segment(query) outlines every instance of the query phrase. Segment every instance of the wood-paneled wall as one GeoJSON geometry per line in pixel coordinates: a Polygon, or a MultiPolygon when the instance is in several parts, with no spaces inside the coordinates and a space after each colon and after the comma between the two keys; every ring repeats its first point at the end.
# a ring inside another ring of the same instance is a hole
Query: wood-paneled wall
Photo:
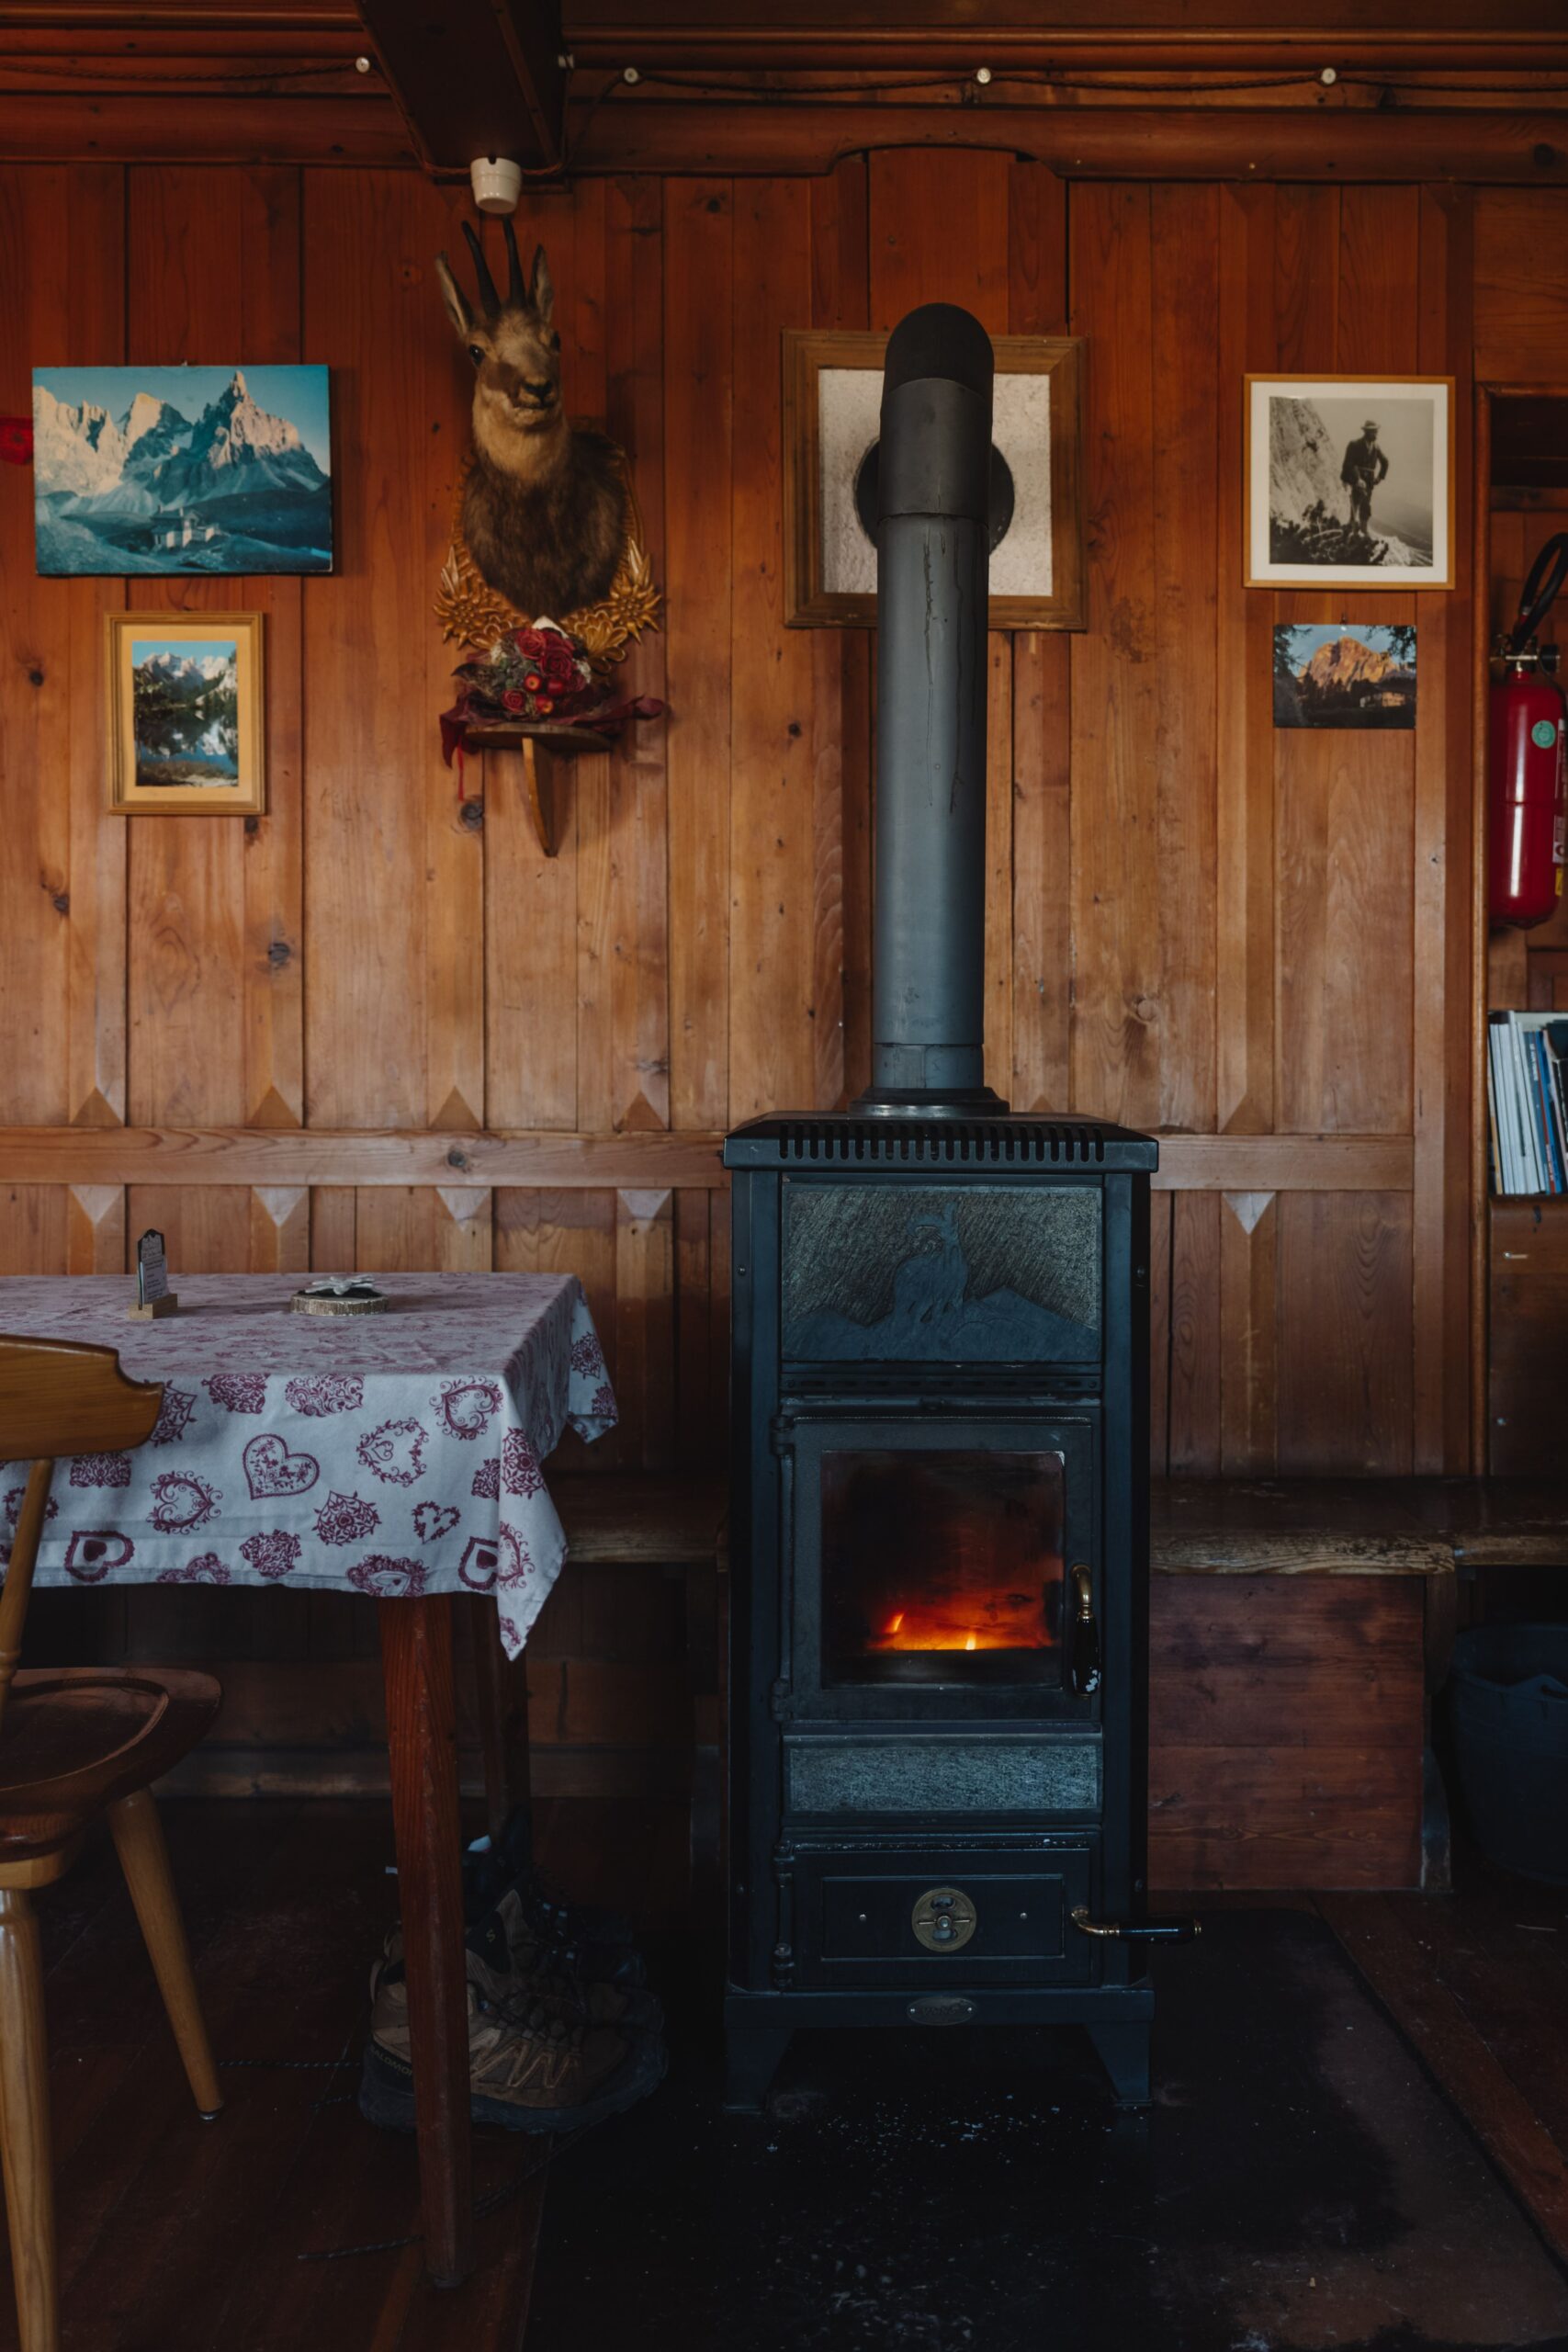
{"type": "Polygon", "coordinates": [[[467,370],[442,313],[432,266],[466,200],[404,171],[23,165],[0,172],[0,411],[26,408],[31,363],[310,358],[332,367],[338,565],[331,579],[41,582],[34,575],[29,476],[1,468],[0,860],[0,1270],[119,1270],[138,1229],[161,1225],[175,1268],[566,1266],[582,1274],[610,1351],[626,1419],[598,1462],[714,1464],[724,1454],[728,1246],[716,1133],[755,1112],[843,1103],[868,1064],[873,731],[869,636],[783,628],[779,332],[787,325],[887,326],[919,300],[964,301],[993,330],[1085,336],[1090,615],[1084,633],[991,641],[987,1074],[1016,1105],[1103,1114],[1170,1132],[1156,1219],[1156,1466],[1183,1473],[1461,1468],[1468,1460],[1471,639],[1467,418],[1472,369],[1538,376],[1568,313],[1560,195],[1400,187],[1064,184],[1011,154],[911,149],[846,160],[825,178],[597,178],[528,198],[523,232],[545,240],[558,288],[568,401],[628,447],[666,616],[626,669],[672,716],[569,772],[553,861],[534,843],[511,754],[469,764],[465,799],[440,761],[435,721],[454,660],[429,613],[466,435],[467,370]],[[1241,587],[1241,375],[1273,369],[1451,373],[1458,379],[1457,594],[1278,597],[1241,587]],[[136,605],[259,607],[268,615],[268,808],[261,820],[114,819],[102,812],[101,616],[136,605]],[[1420,702],[1415,735],[1273,734],[1270,630],[1275,619],[1418,620],[1420,702]],[[1549,281],[1515,266],[1523,227],[1549,281]]]}
{"type": "MultiPolygon", "coordinates": [[[[179,1266],[575,1265],[605,1327],[626,1409],[619,1461],[714,1460],[722,1451],[726,1219],[706,1139],[756,1111],[841,1103],[867,1062],[872,732],[869,638],[782,628],[779,332],[796,323],[886,326],[919,299],[963,300],[993,330],[1084,335],[1091,613],[1084,634],[992,640],[988,1005],[989,1074],[1016,1104],[1096,1112],[1213,1141],[1172,1161],[1158,1206],[1156,1462],[1181,1470],[1437,1468],[1466,1458],[1469,596],[1275,597],[1240,587],[1241,375],[1248,368],[1454,372],[1464,419],[1473,345],[1513,298],[1493,212],[1568,199],[1405,187],[1075,185],[1006,154],[909,150],[851,160],[818,180],[591,179],[528,200],[561,292],[568,399],[625,441],[666,604],[665,626],[627,667],[673,716],[570,771],[555,860],[536,851],[509,754],[491,755],[460,800],[435,739],[452,660],[429,616],[465,435],[466,371],[439,307],[431,261],[455,237],[461,198],[405,172],[15,166],[0,181],[6,409],[25,407],[31,361],[313,358],[333,368],[339,567],[332,579],[125,582],[36,580],[27,473],[0,478],[7,659],[0,677],[6,1118],[16,1127],[0,1262],[12,1269],[120,1267],[129,1234],[156,1219],[179,1266]],[[269,616],[268,814],[249,822],[102,815],[101,613],[139,605],[258,606],[269,616]],[[1271,624],[1418,617],[1421,713],[1416,736],[1273,735],[1271,624]],[[557,1154],[548,1184],[488,1183],[474,1136],[499,1130],[612,1139],[580,1170],[557,1154]],[[451,1182],[389,1183],[352,1138],[383,1130],[457,1139],[424,1159],[451,1182]],[[225,1137],[267,1129],[267,1182],[223,1182],[225,1137]],[[664,1129],[695,1147],[671,1183],[664,1129]],[[165,1139],[214,1135],[202,1156],[165,1139]]],[[[1462,581],[1468,502],[1461,432],[1458,506],[1462,581]]]]}

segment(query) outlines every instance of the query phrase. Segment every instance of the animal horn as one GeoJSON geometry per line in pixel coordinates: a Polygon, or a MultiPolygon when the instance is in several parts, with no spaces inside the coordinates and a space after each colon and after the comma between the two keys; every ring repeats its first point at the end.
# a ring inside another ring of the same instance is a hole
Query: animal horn
{"type": "Polygon", "coordinates": [[[473,259],[480,300],[489,314],[493,315],[502,307],[479,240],[469,222],[466,219],[461,225],[473,259]]]}
{"type": "Polygon", "coordinates": [[[528,298],[512,218],[507,215],[503,220],[503,231],[509,260],[509,276],[508,304],[523,305],[528,298]]]}

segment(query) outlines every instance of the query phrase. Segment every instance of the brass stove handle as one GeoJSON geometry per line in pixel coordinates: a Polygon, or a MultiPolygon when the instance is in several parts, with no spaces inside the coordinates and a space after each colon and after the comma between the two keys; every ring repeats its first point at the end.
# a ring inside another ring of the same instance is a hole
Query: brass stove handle
{"type": "Polygon", "coordinates": [[[1090,1697],[1100,1690],[1102,1678],[1100,1642],[1094,1607],[1092,1572],[1088,1565],[1079,1563],[1070,1569],[1070,1584],[1073,1604],[1073,1629],[1070,1669],[1073,1692],[1079,1697],[1090,1697]]]}
{"type": "Polygon", "coordinates": [[[1193,1918],[1169,1917],[1122,1922],[1092,1920],[1086,1907],[1078,1906],[1070,1915],[1075,1927],[1085,1935],[1097,1939],[1121,1939],[1131,1941],[1152,1942],[1188,1942],[1201,1936],[1201,1922],[1193,1918]]]}

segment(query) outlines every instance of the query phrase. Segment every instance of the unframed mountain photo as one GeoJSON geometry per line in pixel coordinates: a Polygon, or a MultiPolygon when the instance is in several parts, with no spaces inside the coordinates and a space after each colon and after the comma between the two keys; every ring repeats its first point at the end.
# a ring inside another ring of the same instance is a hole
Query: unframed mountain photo
{"type": "Polygon", "coordinates": [[[1450,548],[1450,385],[1446,379],[1390,383],[1367,379],[1248,379],[1248,584],[1355,585],[1443,588],[1451,584],[1450,548]]]}
{"type": "Polygon", "coordinates": [[[1278,729],[1314,729],[1414,730],[1416,712],[1416,630],[1415,625],[1341,624],[1336,626],[1310,624],[1277,625],[1274,630],[1273,724],[1278,729]]]}
{"type": "Polygon", "coordinates": [[[37,570],[48,575],[325,573],[333,565],[327,368],[320,366],[46,368],[33,370],[37,570]]]}

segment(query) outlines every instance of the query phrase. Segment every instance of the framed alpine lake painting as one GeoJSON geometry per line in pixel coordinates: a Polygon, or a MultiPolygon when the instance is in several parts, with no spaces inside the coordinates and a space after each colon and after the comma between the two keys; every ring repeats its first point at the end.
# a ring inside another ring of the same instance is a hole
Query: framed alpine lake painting
{"type": "Polygon", "coordinates": [[[185,614],[170,610],[152,613],[112,613],[107,616],[108,807],[117,813],[261,814],[265,808],[263,725],[263,616],[259,614],[185,614]]]}
{"type": "Polygon", "coordinates": [[[41,576],[330,573],[333,564],[328,374],[325,365],[123,366],[39,368],[33,373],[36,569],[41,576]]]}
{"type": "Polygon", "coordinates": [[[1309,376],[1246,378],[1246,582],[1248,586],[1427,589],[1452,588],[1453,379],[1309,376]]]}

